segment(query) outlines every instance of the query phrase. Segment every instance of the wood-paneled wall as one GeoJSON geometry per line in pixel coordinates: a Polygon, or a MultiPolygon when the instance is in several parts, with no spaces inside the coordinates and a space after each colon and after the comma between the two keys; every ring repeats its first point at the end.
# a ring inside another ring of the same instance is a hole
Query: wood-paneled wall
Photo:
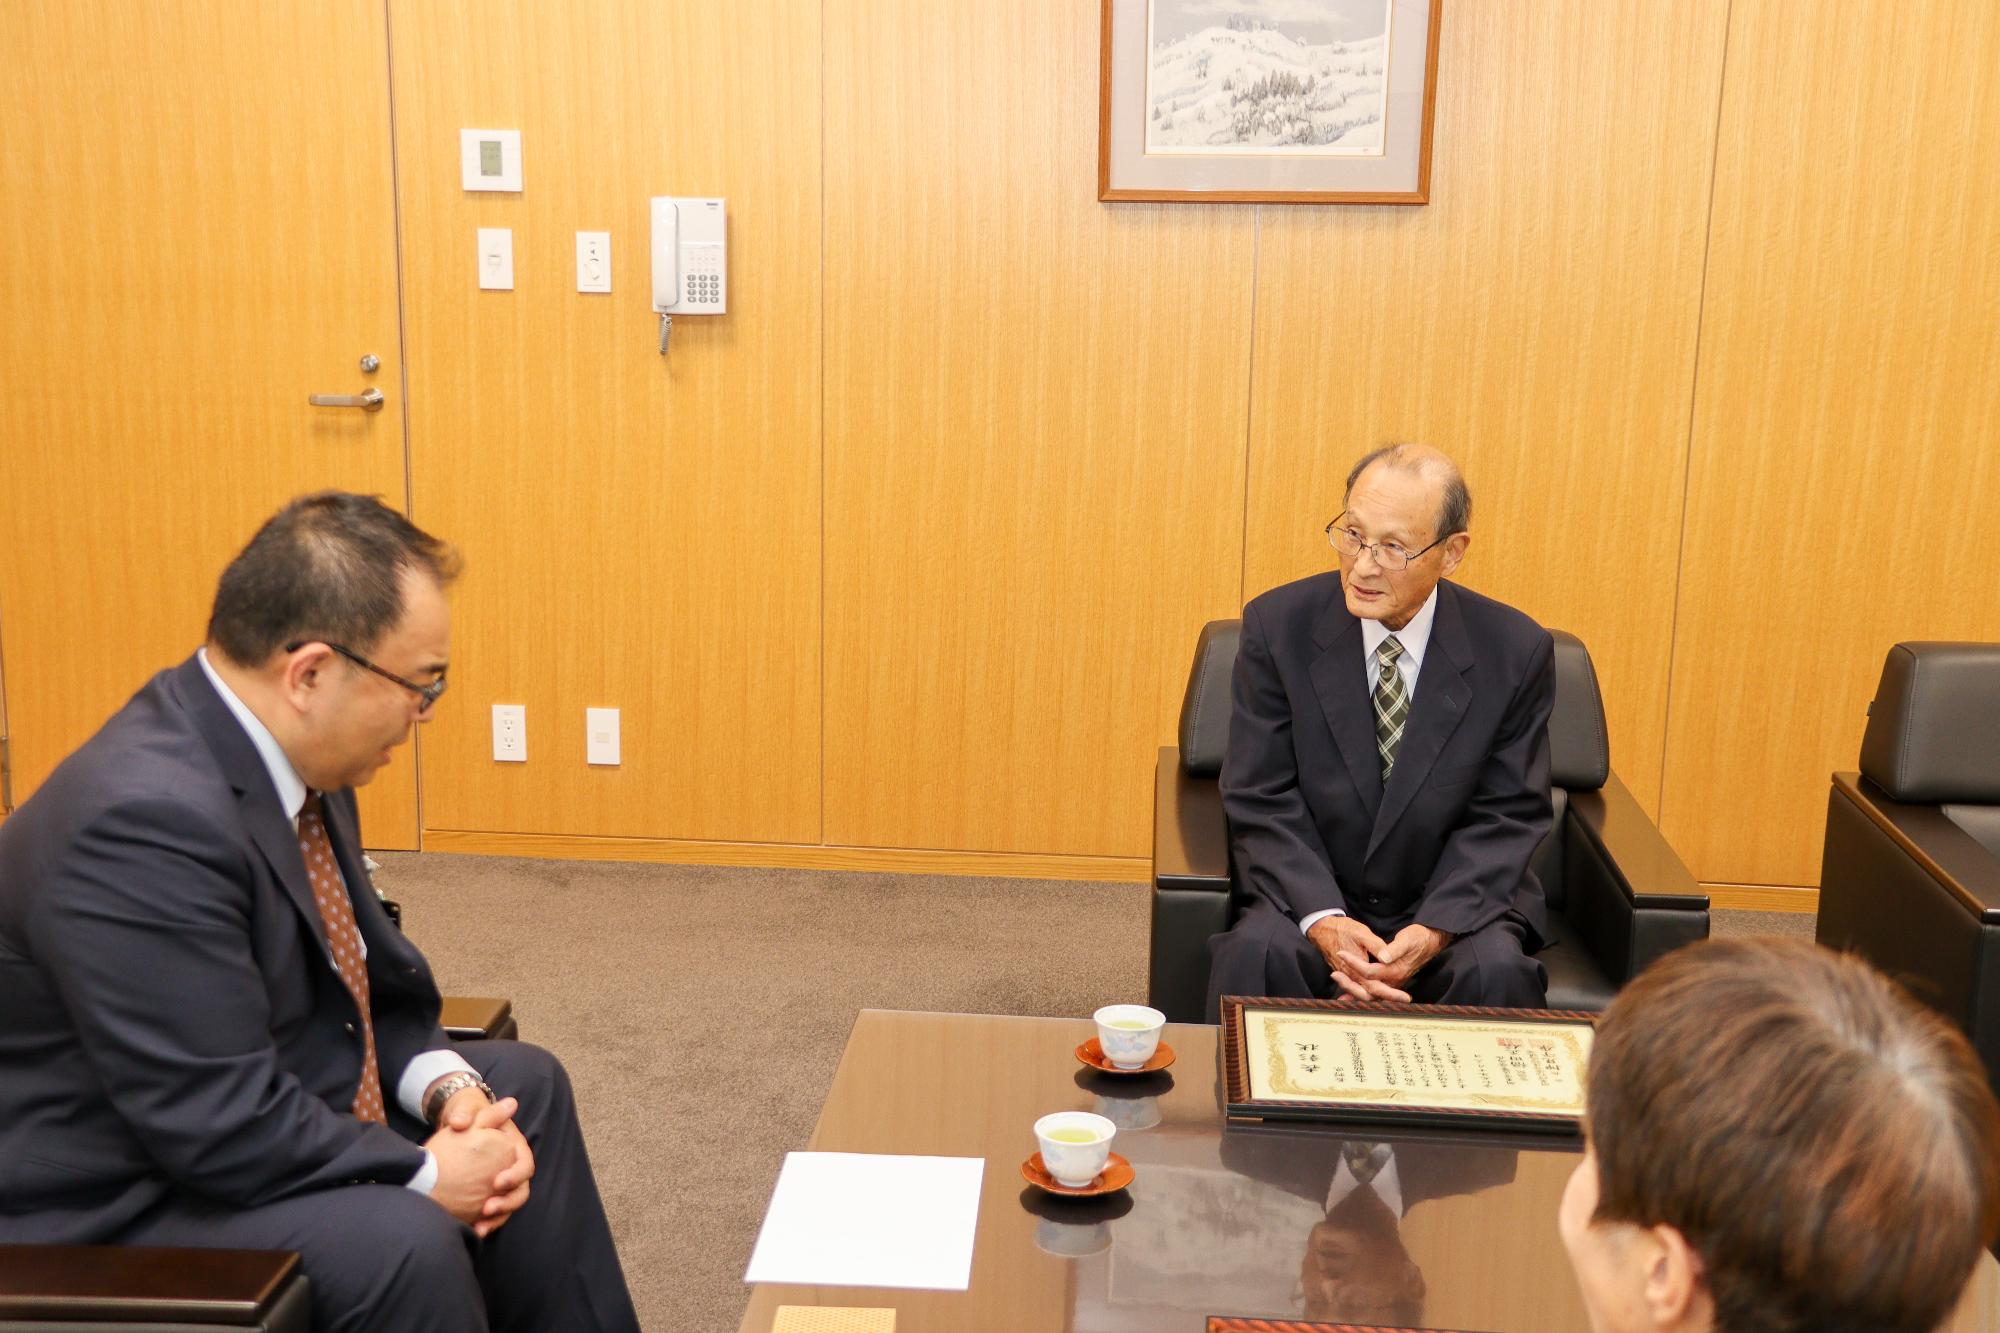
{"type": "MultiPolygon", "coordinates": [[[[219,572],[265,517],[293,494],[335,486],[402,499],[404,458],[385,17],[379,4],[344,3],[312,8],[230,0],[171,6],[80,0],[64,5],[0,5],[0,347],[0,610],[16,803],[153,675],[200,645],[219,572]],[[372,384],[386,391],[381,412],[310,407],[309,393],[355,394],[372,384]],[[383,362],[372,381],[358,367],[364,353],[383,362]]],[[[406,748],[363,795],[364,817],[376,846],[417,847],[417,765],[406,748]]]]}
{"type": "Polygon", "coordinates": [[[1153,746],[1169,740],[1195,629],[1266,587],[1329,563],[1320,533],[1352,457],[1384,439],[1425,438],[1462,458],[1478,500],[1468,581],[1586,639],[1607,689],[1614,763],[1705,881],[1780,886],[1815,884],[1826,772],[1852,762],[1874,673],[1898,637],[2000,638],[2000,600],[1984,584],[1982,518],[2000,503],[2000,254],[1995,238],[2000,18],[1948,0],[1854,9],[1748,0],[1453,0],[1443,18],[1432,203],[1419,209],[1105,205],[1094,200],[1097,9],[1073,0],[535,4],[389,0],[413,514],[466,549],[451,700],[424,740],[425,846],[572,855],[1141,876],[1153,746]],[[720,193],[731,201],[730,314],[678,321],[670,359],[657,356],[648,304],[647,196],[720,193]],[[499,124],[523,129],[527,191],[511,197],[458,189],[457,130],[499,124]],[[479,225],[515,229],[517,290],[477,291],[472,236],[479,225]],[[573,232],[613,232],[614,293],[574,292],[573,232]],[[582,711],[596,704],[624,710],[624,766],[583,764],[582,711]],[[489,759],[488,707],[529,706],[529,764],[489,759]]]}
{"type": "Polygon", "coordinates": [[[454,702],[426,734],[426,830],[806,843],[820,841],[820,41],[816,8],[786,2],[556,5],[465,0],[391,7],[410,384],[414,518],[463,547],[468,571],[455,597],[454,702]],[[722,195],[729,200],[731,306],[726,317],[678,319],[664,359],[651,309],[649,197],[722,195]],[[526,188],[520,195],[460,191],[459,129],[519,127],[526,188]],[[515,290],[477,289],[474,234],[481,226],[513,229],[515,290]],[[612,232],[612,293],[576,292],[574,232],[612,232]],[[490,705],[527,706],[528,763],[491,760],[490,705]],[[621,766],[585,765],[585,708],[621,709],[621,766]]]}
{"type": "Polygon", "coordinates": [[[849,845],[1134,856],[1147,844],[1151,755],[1173,726],[1193,628],[1238,606],[1242,533],[1241,481],[1254,271],[1251,209],[1101,205],[1094,198],[1097,12],[1087,4],[937,6],[933,0],[845,0],[827,6],[827,147],[826,807],[828,840],[849,845]]]}
{"type": "Polygon", "coordinates": [[[1744,883],[1817,884],[1828,770],[1855,766],[1868,703],[1889,644],[1910,639],[2000,640],[1993,529],[2000,512],[2000,90],[2000,11],[1944,1],[1819,11],[1771,0],[1735,0],[1727,87],[1722,109],[1676,631],[1662,829],[1703,879],[1744,883]]]}
{"type": "Polygon", "coordinates": [[[1345,475],[1356,456],[1379,442],[1417,439],[1437,444],[1459,459],[1474,494],[1474,539],[1459,578],[1588,644],[1605,693],[1614,767],[1645,804],[1658,795],[1714,115],[1721,81],[1727,0],[1677,4],[1452,5],[1442,31],[1431,204],[1421,209],[1267,209],[1260,248],[1244,595],[1331,565],[1322,526],[1339,511],[1345,475]]]}

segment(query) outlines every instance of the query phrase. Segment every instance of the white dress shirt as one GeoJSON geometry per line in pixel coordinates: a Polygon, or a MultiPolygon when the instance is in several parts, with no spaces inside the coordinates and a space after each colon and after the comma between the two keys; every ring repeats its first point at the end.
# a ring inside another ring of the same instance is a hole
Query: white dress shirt
{"type": "MultiPolygon", "coordinates": [[[[1373,1188],[1389,1209],[1399,1218],[1406,1214],[1395,1155],[1387,1144],[1377,1144],[1372,1155],[1380,1158],[1380,1166],[1367,1187],[1373,1188]]],[[[1345,1160],[1341,1159],[1337,1163],[1330,1185],[1325,1207],[1329,1213],[1357,1189],[1363,1187],[1345,1160]]]]}
{"type": "MultiPolygon", "coordinates": [[[[285,811],[297,833],[299,817],[308,794],[308,788],[273,735],[212,668],[204,647],[196,655],[204,674],[249,737],[270,776],[281,809],[285,811]]],[[[424,1051],[412,1058],[397,1081],[397,1101],[413,1118],[423,1121],[422,1097],[426,1089],[438,1078],[456,1071],[476,1072],[462,1057],[451,1051],[424,1051]]],[[[434,1156],[426,1148],[424,1164],[408,1183],[408,1188],[427,1195],[436,1184],[438,1169],[434,1156]]]]}
{"type": "MultiPolygon", "coordinates": [[[[1434,586],[1424,603],[1402,629],[1391,631],[1378,620],[1362,619],[1363,666],[1368,694],[1372,699],[1379,673],[1377,654],[1383,642],[1394,635],[1404,651],[1395,664],[1403,677],[1407,698],[1413,708],[1422,664],[1435,618],[1437,593],[1434,586]]],[[[1314,912],[1301,920],[1302,933],[1322,919],[1332,916],[1348,915],[1343,909],[1335,908],[1314,912]]]]}

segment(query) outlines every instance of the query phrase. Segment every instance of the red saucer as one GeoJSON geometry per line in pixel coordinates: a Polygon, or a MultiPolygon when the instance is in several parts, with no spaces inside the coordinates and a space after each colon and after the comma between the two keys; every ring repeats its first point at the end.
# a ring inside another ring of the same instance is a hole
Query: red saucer
{"type": "Polygon", "coordinates": [[[1046,1168],[1038,1150],[1022,1163],[1021,1174],[1027,1182],[1051,1194],[1072,1197],[1092,1197],[1112,1193],[1127,1187],[1135,1177],[1135,1172],[1128,1160],[1115,1152],[1109,1153],[1105,1170],[1085,1187],[1071,1187],[1058,1183],[1046,1168]]]}
{"type": "Polygon", "coordinates": [[[1105,1057],[1099,1039],[1094,1036],[1075,1048],[1075,1056],[1083,1064],[1106,1073],[1116,1075],[1132,1075],[1156,1072],[1173,1064],[1177,1055],[1171,1046],[1164,1041],[1159,1043],[1153,1056],[1141,1067],[1134,1069],[1122,1069],[1105,1057]]]}

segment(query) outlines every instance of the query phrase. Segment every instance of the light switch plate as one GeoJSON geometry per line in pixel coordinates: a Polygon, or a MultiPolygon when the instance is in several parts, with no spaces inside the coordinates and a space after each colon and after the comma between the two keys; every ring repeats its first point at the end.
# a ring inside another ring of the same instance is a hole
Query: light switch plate
{"type": "Polygon", "coordinates": [[[586,758],[589,765],[615,766],[621,763],[619,710],[614,708],[586,708],[586,758]]]}
{"type": "Polygon", "coordinates": [[[511,228],[479,228],[478,233],[478,265],[479,287],[485,290],[512,290],[514,286],[513,250],[511,228]]]}
{"type": "Polygon", "coordinates": [[[602,231],[578,231],[576,235],[576,275],[577,291],[581,293],[609,293],[611,289],[610,233],[602,231]]]}
{"type": "Polygon", "coordinates": [[[521,192],[523,188],[521,149],[521,132],[517,129],[461,129],[461,166],[462,188],[468,191],[491,192],[521,192]]]}

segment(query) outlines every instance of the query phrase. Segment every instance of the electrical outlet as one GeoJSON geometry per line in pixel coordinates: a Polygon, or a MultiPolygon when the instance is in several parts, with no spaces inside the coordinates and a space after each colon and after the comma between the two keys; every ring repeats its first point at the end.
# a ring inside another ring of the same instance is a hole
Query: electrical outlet
{"type": "Polygon", "coordinates": [[[612,708],[586,708],[586,762],[591,765],[616,766],[620,764],[620,733],[619,710],[612,708]]]}
{"type": "Polygon", "coordinates": [[[576,269],[577,291],[583,293],[607,293],[611,291],[610,253],[610,232],[577,231],[576,236],[576,269]]]}
{"type": "Polygon", "coordinates": [[[525,705],[497,705],[492,706],[492,734],[493,760],[501,762],[527,762],[527,745],[525,723],[525,705]]]}

